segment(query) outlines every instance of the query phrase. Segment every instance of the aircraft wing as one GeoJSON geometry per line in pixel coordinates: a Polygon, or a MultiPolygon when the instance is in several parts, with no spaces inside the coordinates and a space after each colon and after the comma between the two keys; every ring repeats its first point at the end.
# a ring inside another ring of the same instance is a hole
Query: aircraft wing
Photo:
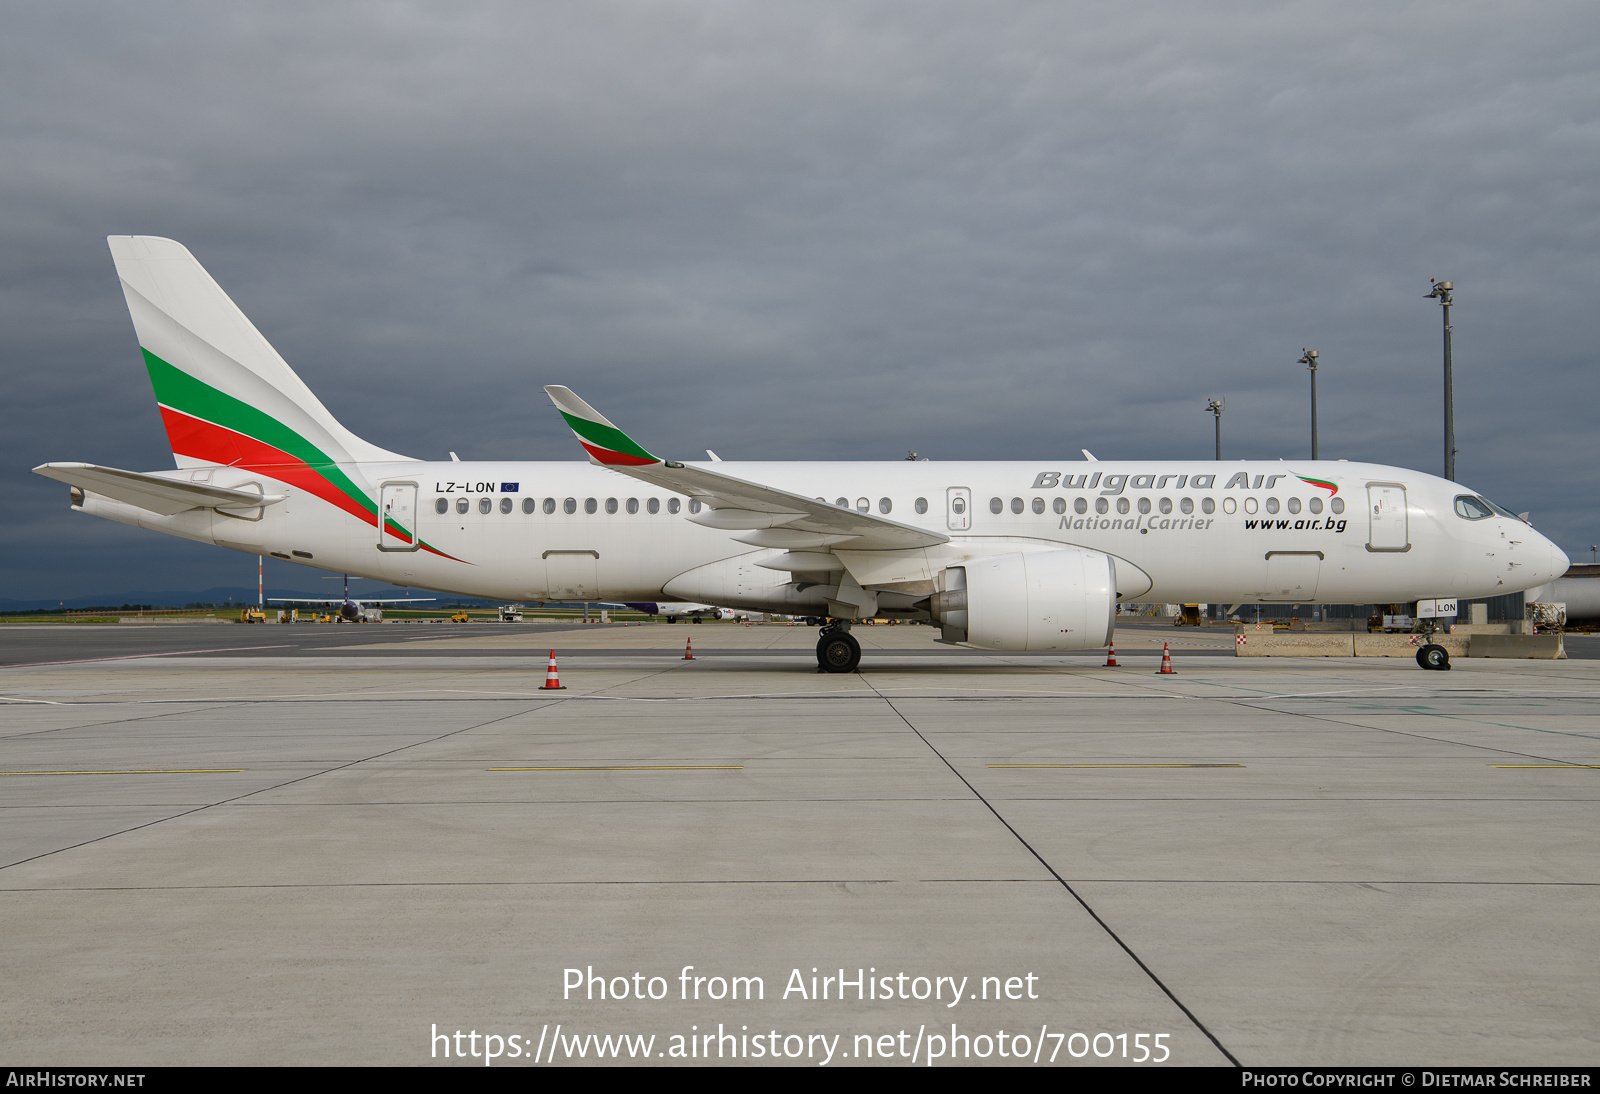
{"type": "Polygon", "coordinates": [[[265,495],[258,492],[220,487],[84,463],[48,463],[33,469],[33,473],[162,515],[171,515],[198,508],[252,509],[284,500],[287,495],[265,495]]]}
{"type": "Polygon", "coordinates": [[[704,526],[733,530],[783,528],[852,538],[845,546],[852,550],[882,550],[927,547],[949,541],[945,535],[832,504],[702,467],[695,467],[655,457],[565,386],[547,386],[545,390],[594,463],[706,503],[711,511],[686,518],[704,526]]]}

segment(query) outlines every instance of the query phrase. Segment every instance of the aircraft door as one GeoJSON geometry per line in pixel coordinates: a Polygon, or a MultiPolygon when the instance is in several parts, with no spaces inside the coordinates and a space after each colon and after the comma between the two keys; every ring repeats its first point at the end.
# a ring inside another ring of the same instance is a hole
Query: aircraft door
{"type": "Polygon", "coordinates": [[[1314,601],[1324,554],[1319,551],[1273,551],[1266,554],[1266,577],[1261,599],[1268,602],[1293,603],[1306,603],[1314,601]]]}
{"type": "Polygon", "coordinates": [[[416,524],[418,485],[413,482],[383,483],[380,490],[378,541],[377,549],[387,551],[416,551],[420,545],[416,524]]]}
{"type": "Polygon", "coordinates": [[[947,488],[947,503],[948,525],[949,530],[965,531],[971,528],[971,500],[969,488],[959,487],[947,488]]]}
{"type": "Polygon", "coordinates": [[[1373,552],[1409,552],[1409,548],[1406,488],[1402,484],[1388,483],[1368,483],[1370,529],[1367,550],[1373,552]]]}
{"type": "Polygon", "coordinates": [[[553,550],[542,553],[547,569],[547,595],[551,601],[594,601],[600,599],[598,576],[598,552],[591,550],[553,550]]]}

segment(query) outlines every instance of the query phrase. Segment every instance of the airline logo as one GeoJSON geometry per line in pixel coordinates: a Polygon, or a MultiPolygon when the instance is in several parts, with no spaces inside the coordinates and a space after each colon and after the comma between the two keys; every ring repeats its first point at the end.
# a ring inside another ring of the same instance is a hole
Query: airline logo
{"type": "MultiPolygon", "coordinates": [[[[270,415],[207,384],[147,351],[142,350],[173,452],[208,463],[249,469],[307,491],[377,529],[379,519],[377,504],[369,494],[350,479],[338,462],[305,436],[270,415]]],[[[412,532],[385,516],[385,532],[410,542],[412,532]]],[[[422,542],[422,549],[455,561],[463,561],[422,542]]]]}

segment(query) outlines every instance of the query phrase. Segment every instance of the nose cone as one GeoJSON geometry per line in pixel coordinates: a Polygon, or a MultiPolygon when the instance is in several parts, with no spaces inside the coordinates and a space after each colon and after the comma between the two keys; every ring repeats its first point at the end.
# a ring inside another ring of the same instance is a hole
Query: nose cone
{"type": "Polygon", "coordinates": [[[1558,578],[1564,575],[1570,567],[1570,559],[1562,549],[1552,542],[1547,540],[1551,557],[1551,579],[1558,578]]]}

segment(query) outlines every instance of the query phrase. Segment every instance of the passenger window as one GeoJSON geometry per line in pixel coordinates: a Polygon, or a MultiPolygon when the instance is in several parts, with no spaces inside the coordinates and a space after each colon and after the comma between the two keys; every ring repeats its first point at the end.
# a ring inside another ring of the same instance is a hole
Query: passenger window
{"type": "Polygon", "coordinates": [[[848,509],[849,505],[848,498],[841,497],[836,499],[835,506],[842,509],[848,509]]]}
{"type": "Polygon", "coordinates": [[[569,497],[563,501],[563,510],[568,515],[574,515],[577,511],[577,500],[569,497]]]}
{"type": "Polygon", "coordinates": [[[991,513],[998,515],[1004,512],[1004,503],[1002,499],[998,497],[991,498],[990,507],[991,513]]]}
{"type": "Polygon", "coordinates": [[[1321,497],[1312,497],[1308,502],[1308,507],[1311,513],[1318,514],[1322,513],[1324,506],[1321,497]]]}
{"type": "Polygon", "coordinates": [[[448,499],[441,497],[436,500],[435,507],[436,513],[441,514],[446,514],[449,510],[449,503],[448,499]]]}
{"type": "Polygon", "coordinates": [[[1335,497],[1329,502],[1331,511],[1335,514],[1342,514],[1345,510],[1345,504],[1343,499],[1335,497]]]}
{"type": "Polygon", "coordinates": [[[860,513],[866,514],[870,509],[870,499],[862,497],[857,499],[856,504],[856,510],[860,513]]]}
{"type": "Polygon", "coordinates": [[[1044,514],[1046,507],[1044,499],[1037,497],[1032,500],[1031,507],[1035,514],[1044,514]]]}
{"type": "Polygon", "coordinates": [[[502,497],[499,503],[499,509],[502,514],[510,514],[513,509],[513,499],[509,497],[502,497]]]}
{"type": "MultiPolygon", "coordinates": [[[[1073,506],[1074,510],[1077,514],[1085,514],[1088,509],[1088,504],[1086,498],[1079,497],[1074,500],[1073,506]]],[[[1099,511],[1104,512],[1103,508],[1099,511]]]]}
{"type": "Polygon", "coordinates": [[[1120,514],[1127,514],[1130,510],[1130,503],[1129,498],[1117,498],[1117,512],[1120,514]]]}
{"type": "Polygon", "coordinates": [[[1015,514],[1021,514],[1024,510],[1024,501],[1019,497],[1011,499],[1011,511],[1015,514]]]}
{"type": "Polygon", "coordinates": [[[1289,513],[1294,514],[1298,514],[1301,510],[1301,501],[1297,498],[1291,498],[1287,500],[1286,505],[1289,513]]]}
{"type": "Polygon", "coordinates": [[[966,504],[962,498],[956,496],[951,503],[952,510],[955,514],[959,515],[965,512],[966,504]]]}
{"type": "Polygon", "coordinates": [[[880,513],[886,515],[892,511],[892,504],[891,499],[885,497],[880,499],[878,504],[880,513]]]}
{"type": "Polygon", "coordinates": [[[592,515],[598,512],[598,504],[597,499],[590,497],[585,500],[584,505],[584,510],[586,514],[592,515]]]}
{"type": "MultiPolygon", "coordinates": [[[[1223,510],[1226,514],[1233,514],[1236,510],[1237,504],[1234,498],[1229,497],[1224,499],[1222,504],[1223,510]]],[[[1202,503],[1202,509],[1208,514],[1213,511],[1214,501],[1210,498],[1206,498],[1202,503]]]]}
{"type": "Polygon", "coordinates": [[[1171,513],[1173,508],[1171,500],[1167,498],[1161,498],[1159,504],[1159,510],[1163,515],[1171,513]]]}
{"type": "Polygon", "coordinates": [[[1053,500],[1053,511],[1058,515],[1066,513],[1067,508],[1066,499],[1058,497],[1053,500]]]}
{"type": "Polygon", "coordinates": [[[1151,500],[1147,497],[1141,497],[1138,501],[1138,510],[1140,514],[1149,514],[1151,510],[1151,500]]]}
{"type": "Polygon", "coordinates": [[[626,503],[626,512],[630,515],[636,515],[639,511],[639,502],[637,498],[629,498],[626,503]]]}
{"type": "Polygon", "coordinates": [[[1194,510],[1194,503],[1192,499],[1187,497],[1182,499],[1179,504],[1180,512],[1186,515],[1192,514],[1194,510]]]}
{"type": "Polygon", "coordinates": [[[1257,500],[1252,497],[1244,499],[1244,511],[1248,514],[1255,514],[1259,508],[1257,500]]]}
{"type": "Polygon", "coordinates": [[[653,497],[647,500],[646,506],[648,513],[653,514],[659,513],[660,507],[660,503],[659,499],[653,497]]]}
{"type": "Polygon", "coordinates": [[[521,509],[524,514],[531,514],[535,512],[537,505],[535,499],[528,497],[524,497],[521,503],[521,509]]]}
{"type": "Polygon", "coordinates": [[[928,503],[925,497],[919,497],[915,500],[914,507],[915,512],[920,515],[925,514],[928,510],[928,503]]]}
{"type": "Polygon", "coordinates": [[[667,507],[669,514],[678,514],[681,508],[681,500],[675,497],[668,500],[667,507]]]}
{"type": "Polygon", "coordinates": [[[605,510],[608,515],[614,515],[618,512],[619,504],[617,498],[608,498],[605,503],[605,510]]]}
{"type": "Polygon", "coordinates": [[[481,514],[486,514],[490,513],[493,507],[493,502],[491,498],[483,497],[479,499],[478,509],[481,514]]]}
{"type": "Polygon", "coordinates": [[[691,499],[689,502],[689,512],[692,514],[696,514],[700,512],[702,508],[702,502],[698,499],[691,499]]]}
{"type": "Polygon", "coordinates": [[[556,513],[557,504],[555,498],[545,498],[542,505],[543,512],[548,515],[556,513]]]}
{"type": "Polygon", "coordinates": [[[469,510],[470,504],[467,498],[463,497],[457,499],[456,506],[457,513],[462,514],[466,514],[469,510]]]}
{"type": "Polygon", "coordinates": [[[1276,514],[1279,510],[1279,501],[1275,498],[1268,498],[1266,502],[1266,511],[1270,514],[1276,514]]]}
{"type": "Polygon", "coordinates": [[[1095,510],[1097,514],[1106,514],[1109,510],[1109,500],[1103,497],[1095,499],[1095,510]]]}

